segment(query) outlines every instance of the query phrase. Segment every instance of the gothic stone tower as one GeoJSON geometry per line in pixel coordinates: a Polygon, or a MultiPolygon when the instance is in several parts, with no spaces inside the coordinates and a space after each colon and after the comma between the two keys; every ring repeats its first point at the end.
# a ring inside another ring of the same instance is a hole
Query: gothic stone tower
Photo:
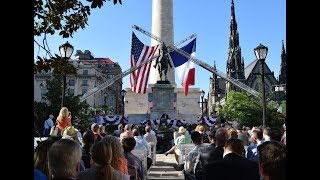
{"type": "MultiPolygon", "coordinates": [[[[239,34],[237,29],[237,25],[234,8],[234,1],[232,0],[231,5],[231,20],[230,25],[229,46],[229,50],[228,54],[227,67],[226,66],[227,72],[227,76],[238,80],[243,83],[245,83],[244,68],[244,61],[242,56],[241,58],[241,48],[239,44],[239,34]]],[[[241,90],[237,87],[228,82],[226,82],[226,93],[227,93],[232,90],[240,91],[241,90]]]]}
{"type": "MultiPolygon", "coordinates": [[[[215,111],[216,105],[216,104],[219,100],[220,102],[220,96],[221,90],[219,86],[219,81],[217,75],[213,73],[213,77],[211,79],[210,77],[209,99],[209,114],[210,114],[215,111]]],[[[214,62],[214,69],[216,69],[215,60],[214,62]]]]}
{"type": "Polygon", "coordinates": [[[286,54],[284,46],[284,43],[282,39],[282,45],[281,60],[280,70],[279,77],[279,84],[282,85],[286,85],[286,54]]]}

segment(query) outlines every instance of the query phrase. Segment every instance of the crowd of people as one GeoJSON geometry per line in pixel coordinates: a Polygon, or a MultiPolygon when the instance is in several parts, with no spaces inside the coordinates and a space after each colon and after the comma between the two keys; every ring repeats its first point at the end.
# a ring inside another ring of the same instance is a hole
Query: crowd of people
{"type": "MultiPolygon", "coordinates": [[[[46,140],[39,142],[34,151],[34,180],[61,179],[106,179],[110,180],[115,179],[138,179],[143,180],[147,177],[143,161],[135,152],[135,150],[143,150],[146,155],[147,170],[154,163],[152,156],[151,149],[156,148],[157,144],[157,128],[148,124],[144,126],[132,124],[118,125],[118,129],[111,133],[105,130],[104,126],[97,123],[93,123],[86,129],[82,133],[71,124],[71,114],[67,107],[62,107],[54,124],[54,116],[50,114],[44,124],[43,136],[49,136],[46,140]]],[[[172,147],[163,154],[174,154],[177,162],[174,166],[175,169],[184,173],[186,179],[235,179],[258,180],[262,179],[267,180],[281,180],[286,179],[286,139],[285,126],[282,128],[267,128],[255,127],[250,128],[240,126],[232,127],[232,125],[217,124],[211,127],[201,124],[197,125],[188,125],[177,127],[170,127],[174,130],[173,134],[172,147]],[[181,162],[182,155],[179,147],[184,144],[192,144],[195,146],[185,156],[184,161],[181,162]]]]}

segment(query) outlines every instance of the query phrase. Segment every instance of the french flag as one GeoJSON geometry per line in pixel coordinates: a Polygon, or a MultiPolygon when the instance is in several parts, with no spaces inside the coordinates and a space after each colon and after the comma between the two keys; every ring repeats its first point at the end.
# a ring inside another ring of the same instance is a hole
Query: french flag
{"type": "MultiPolygon", "coordinates": [[[[175,67],[175,70],[177,74],[178,78],[181,83],[182,87],[183,87],[185,96],[187,96],[188,92],[188,87],[195,84],[195,69],[194,64],[191,60],[180,54],[174,51],[172,52],[170,52],[170,56],[175,67]]],[[[196,38],[193,40],[185,46],[184,46],[181,48],[180,49],[188,53],[192,56],[195,56],[196,46],[196,38]]]]}

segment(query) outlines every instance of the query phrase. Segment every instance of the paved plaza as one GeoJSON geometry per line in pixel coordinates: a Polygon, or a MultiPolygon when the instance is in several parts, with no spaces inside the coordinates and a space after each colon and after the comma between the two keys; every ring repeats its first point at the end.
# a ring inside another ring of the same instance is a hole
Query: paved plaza
{"type": "Polygon", "coordinates": [[[176,164],[176,160],[175,159],[174,154],[170,154],[167,156],[166,156],[163,154],[156,154],[156,164],[151,166],[148,173],[148,180],[152,180],[171,179],[180,180],[184,179],[183,171],[177,171],[173,168],[173,164],[176,164]]]}

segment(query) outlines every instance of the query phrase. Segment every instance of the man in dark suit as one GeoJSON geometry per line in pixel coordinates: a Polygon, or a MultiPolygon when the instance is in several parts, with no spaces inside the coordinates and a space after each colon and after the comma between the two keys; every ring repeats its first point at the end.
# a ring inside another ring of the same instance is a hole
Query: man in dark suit
{"type": "Polygon", "coordinates": [[[244,157],[245,150],[241,140],[233,138],[229,139],[226,143],[224,149],[223,160],[216,161],[208,164],[204,167],[203,174],[203,180],[209,179],[220,180],[235,180],[235,179],[239,180],[243,179],[244,180],[260,180],[259,169],[258,163],[249,160],[244,157]]]}
{"type": "Polygon", "coordinates": [[[204,166],[205,165],[208,164],[208,163],[223,159],[223,154],[224,150],[223,147],[224,147],[226,142],[229,138],[230,136],[228,132],[227,128],[220,128],[215,131],[212,131],[214,134],[210,134],[213,136],[214,135],[215,139],[215,142],[211,142],[213,143],[211,145],[215,148],[213,148],[207,152],[200,155],[200,160],[204,166]]]}

